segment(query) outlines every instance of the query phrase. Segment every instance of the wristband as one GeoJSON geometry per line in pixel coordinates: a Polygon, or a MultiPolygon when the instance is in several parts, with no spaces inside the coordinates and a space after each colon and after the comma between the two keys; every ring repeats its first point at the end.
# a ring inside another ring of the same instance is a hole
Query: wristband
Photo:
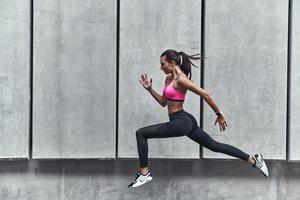
{"type": "Polygon", "coordinates": [[[221,110],[220,112],[216,112],[216,114],[218,117],[222,115],[222,114],[221,110]]]}

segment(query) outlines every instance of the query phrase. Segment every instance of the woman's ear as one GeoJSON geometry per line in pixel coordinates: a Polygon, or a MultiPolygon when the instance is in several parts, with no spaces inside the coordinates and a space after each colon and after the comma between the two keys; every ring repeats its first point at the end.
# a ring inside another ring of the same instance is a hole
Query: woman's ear
{"type": "Polygon", "coordinates": [[[174,60],[170,60],[172,61],[170,62],[172,66],[175,66],[176,64],[174,60]]]}

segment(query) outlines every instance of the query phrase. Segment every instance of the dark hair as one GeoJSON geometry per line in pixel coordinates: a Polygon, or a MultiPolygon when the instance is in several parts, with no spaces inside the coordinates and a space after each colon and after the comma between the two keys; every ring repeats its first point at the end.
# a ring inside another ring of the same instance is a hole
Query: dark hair
{"type": "Polygon", "coordinates": [[[201,54],[187,55],[186,53],[182,52],[178,52],[174,50],[170,49],[168,49],[162,53],[160,57],[165,56],[166,56],[166,59],[168,62],[175,61],[175,62],[190,80],[192,76],[191,65],[192,65],[199,68],[199,67],[192,63],[191,60],[198,60],[202,59],[202,58],[201,54]],[[181,64],[181,60],[180,55],[182,58],[182,62],[181,64]]]}

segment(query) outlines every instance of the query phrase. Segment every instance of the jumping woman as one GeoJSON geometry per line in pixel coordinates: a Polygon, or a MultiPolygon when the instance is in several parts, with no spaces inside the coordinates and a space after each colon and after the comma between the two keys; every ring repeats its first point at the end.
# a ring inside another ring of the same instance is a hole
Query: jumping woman
{"type": "Polygon", "coordinates": [[[188,55],[183,52],[179,52],[170,49],[163,52],[160,57],[161,69],[166,75],[165,82],[162,95],[158,94],[152,87],[152,79],[148,78],[146,74],[142,74],[140,82],[144,88],[148,91],[159,104],[164,108],[167,104],[169,120],[170,121],[140,128],[136,132],[136,136],[139,159],[140,165],[140,169],[136,177],[128,187],[138,187],[152,180],[153,179],[148,164],[148,147],[147,140],[151,138],[161,138],[185,136],[185,135],[202,146],[211,150],[211,151],[223,153],[246,161],[254,167],[261,171],[265,177],[268,177],[268,170],[261,154],[250,155],[235,147],[227,144],[217,142],[198,126],[196,119],[189,113],[183,109],[183,105],[187,89],[197,94],[205,100],[216,114],[215,126],[218,123],[220,131],[225,131],[227,124],[224,116],[208,92],[191,81],[192,74],[191,69],[191,65],[195,66],[190,60],[202,59],[199,54],[193,55],[188,55]]]}

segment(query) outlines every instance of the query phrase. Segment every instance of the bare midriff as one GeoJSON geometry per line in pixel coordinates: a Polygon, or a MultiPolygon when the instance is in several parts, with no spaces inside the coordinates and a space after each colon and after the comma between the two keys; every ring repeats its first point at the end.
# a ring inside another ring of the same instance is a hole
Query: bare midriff
{"type": "Polygon", "coordinates": [[[171,113],[179,111],[183,109],[183,102],[179,102],[170,100],[167,100],[168,113],[171,113]]]}

